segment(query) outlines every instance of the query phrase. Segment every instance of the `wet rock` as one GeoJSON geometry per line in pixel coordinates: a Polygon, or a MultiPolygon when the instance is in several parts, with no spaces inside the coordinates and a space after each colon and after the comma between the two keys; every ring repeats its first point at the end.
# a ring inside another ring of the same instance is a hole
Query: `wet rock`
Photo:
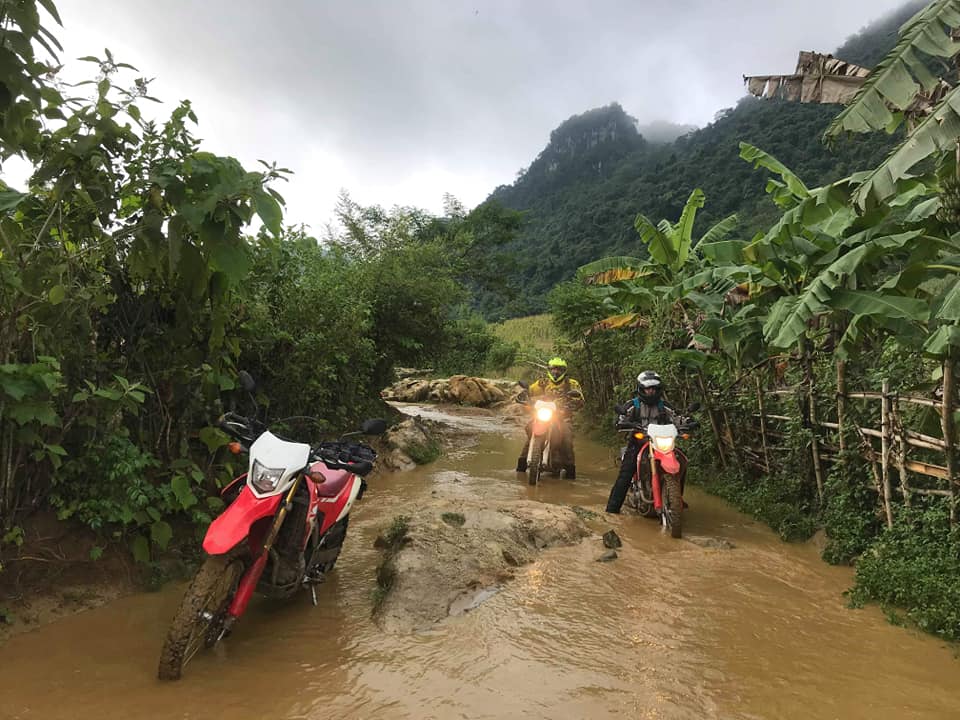
{"type": "Polygon", "coordinates": [[[700,536],[685,536],[686,540],[694,544],[707,548],[729,550],[736,547],[733,543],[723,538],[700,536]]]}
{"type": "Polygon", "coordinates": [[[382,442],[386,449],[378,457],[382,465],[390,471],[403,471],[412,469],[417,466],[416,458],[426,458],[433,454],[430,450],[435,448],[439,451],[438,441],[434,439],[426,424],[417,417],[407,419],[391,428],[383,437],[382,442]]]}
{"type": "Polygon", "coordinates": [[[606,548],[617,548],[622,547],[622,541],[614,530],[611,529],[603,535],[603,543],[606,548]]]}
{"type": "Polygon", "coordinates": [[[404,512],[410,514],[408,532],[417,539],[415,544],[398,548],[394,545],[383,552],[391,582],[374,610],[374,618],[385,632],[404,633],[428,628],[451,615],[451,607],[464,612],[476,606],[473,601],[482,601],[491,588],[497,588],[513,576],[512,569],[531,562],[541,549],[577,543],[590,533],[581,520],[570,508],[529,501],[505,502],[492,506],[479,502],[460,500],[433,500],[404,512]],[[461,527],[451,526],[441,518],[445,515],[460,515],[470,520],[461,527]]]}
{"type": "Polygon", "coordinates": [[[598,562],[609,562],[613,560],[618,558],[618,554],[616,550],[610,549],[595,559],[598,562]]]}
{"type": "Polygon", "coordinates": [[[593,520],[599,518],[599,515],[595,512],[589,510],[580,506],[572,506],[571,508],[582,520],[587,521],[593,520]]]}

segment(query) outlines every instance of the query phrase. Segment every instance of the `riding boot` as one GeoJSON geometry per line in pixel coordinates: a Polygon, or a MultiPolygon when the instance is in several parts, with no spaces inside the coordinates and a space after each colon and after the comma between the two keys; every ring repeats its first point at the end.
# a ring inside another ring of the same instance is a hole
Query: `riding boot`
{"type": "Polygon", "coordinates": [[[516,468],[516,472],[522,473],[527,471],[527,460],[526,456],[522,456],[518,458],[516,468]]]}
{"type": "Polygon", "coordinates": [[[564,471],[565,469],[565,478],[568,480],[572,480],[576,479],[576,467],[573,463],[569,465],[565,466],[564,471]]]}

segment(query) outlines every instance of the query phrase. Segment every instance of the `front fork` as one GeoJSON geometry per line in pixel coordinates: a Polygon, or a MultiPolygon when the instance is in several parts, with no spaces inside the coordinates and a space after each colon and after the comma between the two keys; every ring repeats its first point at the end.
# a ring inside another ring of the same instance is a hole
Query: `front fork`
{"type": "MultiPolygon", "coordinates": [[[[541,465],[547,464],[549,459],[548,453],[550,449],[552,429],[552,423],[546,425],[546,427],[543,433],[544,437],[543,446],[543,450],[541,454],[541,465]]],[[[530,443],[528,447],[527,460],[528,467],[532,461],[534,445],[537,441],[538,436],[536,422],[531,427],[530,443]]]]}
{"type": "Polygon", "coordinates": [[[298,473],[297,477],[281,505],[269,530],[260,552],[253,563],[244,574],[239,583],[233,599],[228,609],[225,624],[225,631],[229,631],[230,627],[240,618],[245,611],[269,559],[269,553],[287,514],[292,508],[293,499],[303,476],[298,473]]]}

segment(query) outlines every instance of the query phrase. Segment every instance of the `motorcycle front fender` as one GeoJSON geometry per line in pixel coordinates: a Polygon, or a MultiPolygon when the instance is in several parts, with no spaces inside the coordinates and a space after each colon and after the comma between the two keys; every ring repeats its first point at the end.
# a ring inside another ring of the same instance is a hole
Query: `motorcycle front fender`
{"type": "Polygon", "coordinates": [[[226,508],[226,510],[211,523],[203,541],[203,549],[210,555],[224,554],[239,544],[249,535],[252,525],[262,518],[275,515],[283,498],[280,494],[264,498],[257,498],[248,486],[244,486],[236,500],[226,508]]]}
{"type": "Polygon", "coordinates": [[[664,471],[669,474],[677,474],[680,470],[681,466],[675,451],[664,453],[655,450],[655,457],[664,471]]]}

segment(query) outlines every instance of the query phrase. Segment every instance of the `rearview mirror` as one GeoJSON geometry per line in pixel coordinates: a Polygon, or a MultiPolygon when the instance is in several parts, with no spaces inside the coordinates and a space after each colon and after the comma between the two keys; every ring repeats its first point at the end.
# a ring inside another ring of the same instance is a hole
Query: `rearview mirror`
{"type": "Polygon", "coordinates": [[[701,403],[697,402],[695,402],[689,405],[687,412],[695,412],[701,408],[701,403]]]}
{"type": "Polygon", "coordinates": [[[367,419],[361,425],[361,432],[366,435],[381,435],[386,431],[387,427],[385,420],[381,419],[367,419]]]}
{"type": "Polygon", "coordinates": [[[246,370],[242,370],[238,374],[240,383],[242,388],[249,393],[252,393],[256,387],[256,383],[252,376],[246,370]]]}

